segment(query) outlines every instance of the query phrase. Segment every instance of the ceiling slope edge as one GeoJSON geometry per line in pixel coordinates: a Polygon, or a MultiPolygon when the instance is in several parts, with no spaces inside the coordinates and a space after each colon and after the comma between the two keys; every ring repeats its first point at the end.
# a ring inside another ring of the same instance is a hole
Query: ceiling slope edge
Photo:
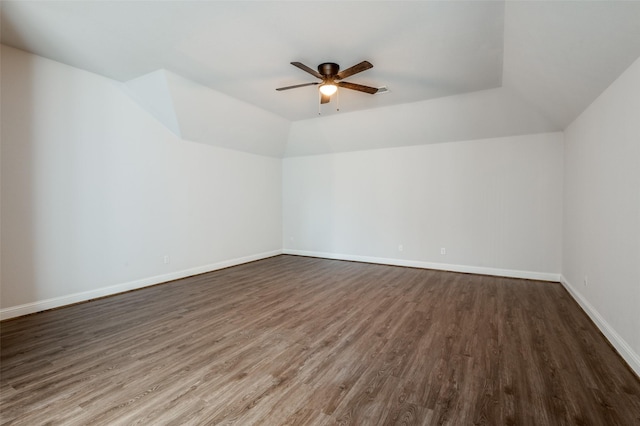
{"type": "Polygon", "coordinates": [[[263,109],[212,89],[169,71],[165,71],[168,87],[182,135],[184,139],[230,149],[271,157],[282,158],[285,148],[290,125],[290,121],[263,109]]]}
{"type": "Polygon", "coordinates": [[[167,82],[166,71],[161,69],[128,81],[122,84],[121,88],[128,96],[136,102],[154,117],[162,124],[178,137],[182,137],[179,120],[176,114],[169,88],[167,82]]]}
{"type": "Polygon", "coordinates": [[[290,125],[289,121],[272,113],[219,92],[164,69],[160,69],[121,84],[122,90],[162,124],[177,136],[186,140],[259,155],[282,158],[284,152],[290,125]]]}
{"type": "Polygon", "coordinates": [[[429,100],[294,122],[291,126],[285,157],[291,157],[409,146],[459,141],[480,140],[490,138],[562,131],[558,125],[508,88],[503,87],[429,100]]]}

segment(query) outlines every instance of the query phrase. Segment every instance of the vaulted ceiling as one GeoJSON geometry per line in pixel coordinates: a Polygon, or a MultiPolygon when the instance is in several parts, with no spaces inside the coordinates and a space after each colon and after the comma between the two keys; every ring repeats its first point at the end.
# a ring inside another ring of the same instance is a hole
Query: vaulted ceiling
{"type": "Polygon", "coordinates": [[[523,114],[535,114],[541,131],[562,130],[640,55],[640,2],[634,1],[202,1],[2,1],[2,43],[124,82],[162,69],[295,122],[318,117],[317,85],[277,93],[276,87],[315,81],[313,77],[289,64],[296,60],[313,67],[329,60],[345,68],[366,59],[375,67],[347,80],[390,90],[386,94],[372,95],[341,89],[339,114],[335,111],[335,100],[322,108],[323,117],[357,111],[432,100],[447,103],[444,99],[497,88],[506,100],[500,104],[507,109],[516,101],[523,114]]]}

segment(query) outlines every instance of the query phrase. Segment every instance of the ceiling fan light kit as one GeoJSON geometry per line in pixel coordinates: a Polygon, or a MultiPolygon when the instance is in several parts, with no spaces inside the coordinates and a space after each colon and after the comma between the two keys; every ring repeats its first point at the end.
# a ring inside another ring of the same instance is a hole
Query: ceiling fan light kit
{"type": "Polygon", "coordinates": [[[337,92],[337,87],[335,84],[329,83],[325,83],[321,85],[320,85],[319,89],[322,94],[328,96],[330,96],[337,92]]]}
{"type": "Polygon", "coordinates": [[[320,99],[320,104],[329,103],[332,95],[336,93],[339,87],[371,94],[376,94],[379,90],[376,88],[348,82],[342,80],[353,75],[373,67],[373,65],[367,61],[363,61],[341,72],[338,64],[330,62],[323,63],[317,66],[318,72],[299,62],[291,62],[291,64],[323,81],[321,82],[304,83],[296,85],[278,88],[275,90],[280,91],[314,85],[319,85],[320,99]]]}

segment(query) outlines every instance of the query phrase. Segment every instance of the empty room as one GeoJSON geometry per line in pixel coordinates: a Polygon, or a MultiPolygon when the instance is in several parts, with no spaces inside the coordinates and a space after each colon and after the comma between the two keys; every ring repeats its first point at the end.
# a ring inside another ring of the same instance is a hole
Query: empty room
{"type": "Polygon", "coordinates": [[[0,425],[558,425],[640,425],[640,1],[1,1],[0,90],[0,425]]]}

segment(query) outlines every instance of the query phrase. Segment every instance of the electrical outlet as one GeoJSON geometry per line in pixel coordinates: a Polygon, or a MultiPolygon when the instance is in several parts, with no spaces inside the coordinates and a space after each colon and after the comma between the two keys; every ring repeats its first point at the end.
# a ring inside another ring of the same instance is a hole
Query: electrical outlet
{"type": "Polygon", "coordinates": [[[164,263],[165,264],[169,264],[170,262],[170,257],[169,255],[165,255],[163,259],[164,263]]]}
{"type": "Polygon", "coordinates": [[[584,278],[584,286],[587,287],[588,285],[588,275],[585,275],[584,278]]]}
{"type": "Polygon", "coordinates": [[[398,251],[402,252],[403,250],[403,245],[401,244],[399,245],[398,246],[398,251]]]}
{"type": "Polygon", "coordinates": [[[442,255],[446,255],[446,248],[441,248],[440,250],[440,254],[442,255]]]}

